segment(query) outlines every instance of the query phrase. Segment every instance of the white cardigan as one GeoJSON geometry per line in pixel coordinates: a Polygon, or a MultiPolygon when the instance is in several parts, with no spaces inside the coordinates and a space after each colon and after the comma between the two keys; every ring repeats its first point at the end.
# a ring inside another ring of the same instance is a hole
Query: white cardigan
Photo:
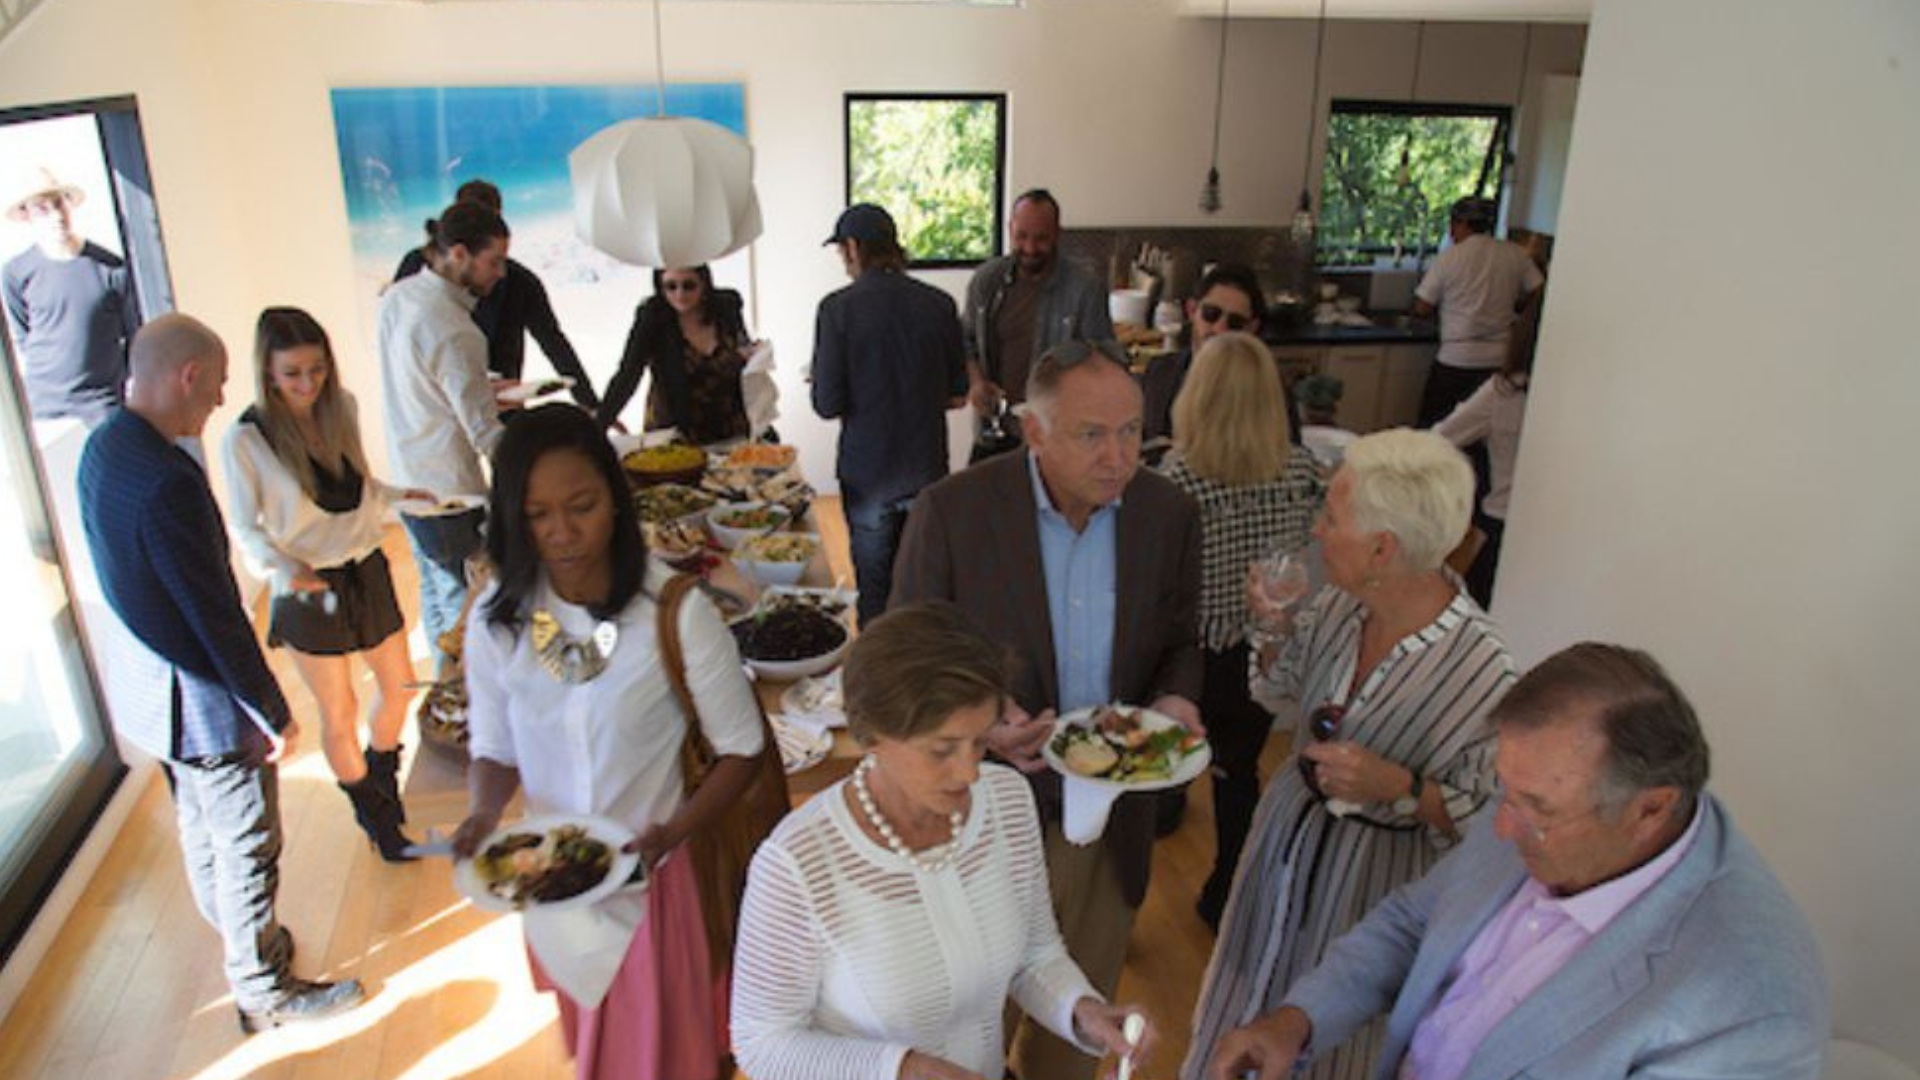
{"type": "Polygon", "coordinates": [[[291,471],[278,459],[262,432],[253,423],[237,422],[228,430],[222,444],[227,483],[229,524],[250,574],[269,580],[275,596],[290,592],[292,578],[302,564],[314,569],[340,566],[364,558],[379,548],[388,501],[399,497],[399,491],[371,477],[363,477],[363,493],[357,509],[343,514],[328,513],[309,497],[291,471]]]}
{"type": "Polygon", "coordinates": [[[1081,997],[1099,997],[1061,944],[1050,898],[1039,826],[1029,785],[1017,772],[987,763],[976,782],[958,856],[937,874],[921,870],[864,835],[846,803],[843,780],[792,813],[760,848],[753,861],[736,942],[731,1024],[735,1055],[744,1073],[760,1080],[893,1080],[910,1049],[937,1056],[991,1079],[1004,1076],[1003,1012],[1008,995],[1047,1028],[1074,1042],[1072,1010],[1081,997]]]}

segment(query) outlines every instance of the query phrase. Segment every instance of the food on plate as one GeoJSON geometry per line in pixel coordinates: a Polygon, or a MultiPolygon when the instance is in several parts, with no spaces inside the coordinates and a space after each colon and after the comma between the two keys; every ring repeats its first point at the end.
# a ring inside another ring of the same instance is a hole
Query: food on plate
{"type": "Polygon", "coordinates": [[[792,465],[796,459],[796,451],[794,447],[776,444],[754,442],[741,445],[728,454],[726,461],[727,466],[769,469],[783,469],[792,465]]]}
{"type": "Polygon", "coordinates": [[[648,549],[668,559],[683,558],[697,554],[705,549],[708,539],[705,530],[695,522],[683,519],[661,523],[643,522],[642,528],[648,549]]]}
{"type": "Polygon", "coordinates": [[[465,678],[451,678],[433,684],[423,696],[417,708],[417,720],[423,738],[443,746],[465,748],[469,739],[465,678]]]}
{"type": "Polygon", "coordinates": [[[1086,719],[1062,730],[1052,741],[1051,747],[1070,771],[1082,776],[1118,782],[1147,782],[1170,778],[1183,757],[1204,742],[1179,725],[1156,728],[1146,723],[1143,711],[1117,706],[1103,706],[1094,710],[1086,719]]]}
{"type": "Polygon", "coordinates": [[[614,852],[610,845],[591,836],[585,828],[575,825],[562,825],[543,833],[531,831],[513,831],[486,846],[474,859],[475,871],[489,892],[519,908],[536,903],[549,903],[577,896],[602,883],[612,866],[614,852]]]}
{"type": "Polygon", "coordinates": [[[751,538],[734,550],[736,559],[755,562],[782,563],[795,563],[804,562],[813,557],[817,543],[811,538],[801,534],[772,534],[751,538]]]}
{"type": "Polygon", "coordinates": [[[843,623],[816,610],[798,607],[787,607],[758,613],[735,622],[731,628],[743,657],[749,660],[787,662],[817,657],[837,649],[847,640],[849,632],[843,623]]]}
{"type": "Polygon", "coordinates": [[[644,473],[679,473],[704,468],[706,464],[705,452],[695,446],[675,443],[639,449],[629,452],[622,460],[623,465],[629,472],[644,473]]]}
{"type": "Polygon", "coordinates": [[[660,524],[702,513],[710,509],[717,501],[715,497],[705,492],[675,484],[663,484],[639,490],[634,495],[636,508],[642,522],[660,524]]]}
{"type": "Polygon", "coordinates": [[[772,529],[784,524],[788,516],[784,509],[776,506],[741,506],[723,510],[717,513],[714,518],[715,523],[726,528],[747,530],[772,529]]]}

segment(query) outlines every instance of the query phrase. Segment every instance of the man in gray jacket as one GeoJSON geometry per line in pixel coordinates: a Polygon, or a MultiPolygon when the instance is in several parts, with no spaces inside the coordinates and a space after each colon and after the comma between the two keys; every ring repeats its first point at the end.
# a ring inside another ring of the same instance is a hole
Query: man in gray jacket
{"type": "Polygon", "coordinates": [[[1060,342],[1074,340],[1097,341],[1113,338],[1105,287],[1084,267],[1059,258],[1060,207],[1049,191],[1036,187],[1015,199],[1008,224],[1011,253],[981,264],[970,281],[961,322],[969,383],[968,398],[976,413],[976,439],[970,463],[1020,445],[1019,424],[1009,421],[988,423],[1006,407],[1021,402],[1032,362],[1060,342]]]}
{"type": "Polygon", "coordinates": [[[1391,895],[1329,950],[1319,966],[1292,984],[1281,1007],[1226,1035],[1214,1051],[1208,1080],[1286,1077],[1298,1058],[1332,1049],[1376,1014],[1389,1011],[1387,1036],[1373,1075],[1428,1080],[1500,1080],[1521,1075],[1576,1080],[1648,1077],[1759,1076],[1815,1080],[1829,1031],[1828,996],[1816,946],[1805,918],[1718,801],[1704,792],[1710,755],[1692,708],[1651,656],[1618,646],[1583,643],[1549,658],[1516,683],[1492,713],[1499,732],[1496,771],[1504,791],[1490,827],[1478,828],[1428,875],[1391,895]]]}

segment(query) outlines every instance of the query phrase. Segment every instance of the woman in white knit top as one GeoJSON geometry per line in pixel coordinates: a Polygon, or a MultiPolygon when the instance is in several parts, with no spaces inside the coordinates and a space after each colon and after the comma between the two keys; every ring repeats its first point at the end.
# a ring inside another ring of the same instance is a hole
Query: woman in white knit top
{"type": "Polygon", "coordinates": [[[850,729],[869,752],[852,777],[824,791],[787,818],[755,855],[739,924],[732,1001],[732,1039],[741,1070],[756,1080],[962,1080],[1004,1076],[1003,1010],[1009,994],[1033,1018],[1091,1054],[1126,1051],[1121,1029],[1127,1010],[1103,1002],[1062,946],[1052,909],[1038,823],[1028,784],[1014,770],[982,763],[985,730],[999,720],[1005,699],[1005,656],[948,604],[925,604],[896,609],[862,630],[843,674],[850,729]]]}

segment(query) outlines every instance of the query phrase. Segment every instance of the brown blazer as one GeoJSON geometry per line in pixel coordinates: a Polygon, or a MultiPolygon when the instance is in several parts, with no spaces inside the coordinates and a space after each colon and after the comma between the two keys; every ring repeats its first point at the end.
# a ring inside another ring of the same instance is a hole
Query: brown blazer
{"type": "MultiPolygon", "coordinates": [[[[1008,646],[1016,656],[1011,696],[1031,714],[1057,705],[1058,693],[1054,647],[1027,452],[999,455],[924,489],[911,507],[896,560],[889,607],[930,599],[950,600],[960,606],[986,635],[1008,646]]],[[[1124,490],[1116,524],[1117,585],[1110,681],[1115,700],[1144,705],[1164,694],[1178,694],[1198,704],[1204,668],[1197,633],[1202,536],[1198,508],[1186,494],[1159,475],[1142,468],[1124,490]]],[[[1106,837],[1119,862],[1128,903],[1137,905],[1144,896],[1153,837],[1151,798],[1129,796],[1115,806],[1106,837]]],[[[1031,775],[1043,820],[1059,820],[1059,777],[1047,772],[1031,775]]]]}

